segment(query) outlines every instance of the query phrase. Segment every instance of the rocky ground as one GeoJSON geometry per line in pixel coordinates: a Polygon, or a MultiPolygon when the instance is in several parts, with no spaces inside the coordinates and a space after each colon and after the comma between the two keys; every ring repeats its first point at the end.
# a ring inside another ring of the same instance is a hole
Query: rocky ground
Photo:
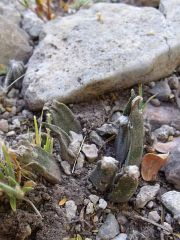
{"type": "MultiPolygon", "coordinates": [[[[34,132],[33,115],[40,117],[42,108],[45,102],[55,98],[68,104],[70,108],[80,122],[83,132],[84,143],[82,147],[81,159],[77,163],[73,172],[69,163],[58,158],[59,152],[58,144],[55,139],[53,154],[61,171],[61,183],[53,185],[40,176],[36,188],[27,195],[41,213],[42,219],[38,217],[28,205],[23,202],[19,202],[17,212],[13,213],[6,198],[1,200],[0,215],[0,239],[4,240],[17,239],[54,240],[58,239],[67,240],[94,240],[161,239],[179,239],[180,209],[180,102],[180,71],[178,67],[180,63],[179,55],[180,47],[179,37],[180,15],[180,4],[178,0],[162,0],[160,11],[154,8],[143,8],[126,5],[100,3],[88,9],[45,23],[30,11],[25,10],[17,3],[3,5],[4,0],[0,5],[1,44],[0,51],[0,63],[6,65],[12,59],[23,60],[27,68],[24,79],[10,89],[6,95],[1,97],[0,110],[0,137],[13,148],[17,147],[19,141],[26,138],[28,132],[34,132]],[[138,189],[130,200],[126,203],[115,204],[107,200],[107,196],[96,190],[89,180],[89,176],[99,160],[105,156],[115,158],[115,149],[114,144],[119,126],[119,118],[130,96],[130,86],[138,92],[138,82],[143,82],[143,94],[146,101],[151,95],[157,95],[148,103],[144,113],[144,123],[146,131],[144,143],[144,153],[155,151],[162,153],[169,153],[167,164],[161,168],[155,181],[151,182],[144,181],[141,176],[138,189]],[[113,20],[113,35],[109,30],[113,20]]],[[[157,1],[152,1],[152,6],[158,6],[157,1]]],[[[0,78],[3,86],[4,74],[0,78]]]]}

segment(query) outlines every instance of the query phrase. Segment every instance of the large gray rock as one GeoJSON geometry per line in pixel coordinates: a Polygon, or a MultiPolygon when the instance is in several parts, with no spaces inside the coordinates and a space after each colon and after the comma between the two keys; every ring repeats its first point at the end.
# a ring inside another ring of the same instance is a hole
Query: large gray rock
{"type": "Polygon", "coordinates": [[[9,60],[14,59],[18,60],[27,61],[30,56],[32,49],[29,44],[28,41],[27,34],[11,21],[0,15],[0,63],[3,64],[8,64],[9,60]]]}
{"type": "Polygon", "coordinates": [[[73,15],[51,21],[45,25],[44,31],[41,36],[42,40],[35,50],[33,55],[30,60],[27,72],[23,84],[23,92],[28,104],[31,109],[40,109],[46,101],[56,98],[60,101],[67,103],[84,100],[109,91],[130,87],[140,81],[145,82],[157,80],[170,74],[180,63],[180,42],[177,28],[180,27],[180,20],[172,14],[177,15],[178,1],[170,6],[164,2],[171,3],[171,0],[162,1],[161,8],[163,13],[154,8],[149,7],[141,8],[123,4],[100,3],[93,5],[90,9],[82,10],[73,15]],[[178,21],[173,25],[173,17],[178,21]],[[167,20],[164,14],[165,10],[167,14],[168,18],[167,20]]]}
{"type": "Polygon", "coordinates": [[[161,200],[164,205],[169,211],[173,213],[174,216],[178,221],[180,224],[180,192],[174,191],[170,191],[165,193],[161,196],[161,200]]]}
{"type": "Polygon", "coordinates": [[[29,34],[32,39],[37,39],[39,37],[40,33],[42,30],[44,22],[36,15],[38,14],[36,14],[30,10],[23,12],[22,24],[22,28],[29,34]]]}
{"type": "Polygon", "coordinates": [[[164,170],[165,168],[165,175],[168,182],[173,183],[176,189],[180,190],[180,151],[176,151],[171,153],[168,161],[167,164],[166,163],[164,170]]]}
{"type": "Polygon", "coordinates": [[[1,15],[7,19],[17,24],[19,24],[21,19],[20,13],[14,8],[12,4],[6,4],[2,2],[0,2],[0,15],[1,15]]]}
{"type": "Polygon", "coordinates": [[[96,240],[109,240],[113,238],[118,235],[120,231],[119,230],[119,225],[115,217],[112,213],[109,213],[107,216],[106,220],[105,221],[100,228],[97,236],[96,240]]]}

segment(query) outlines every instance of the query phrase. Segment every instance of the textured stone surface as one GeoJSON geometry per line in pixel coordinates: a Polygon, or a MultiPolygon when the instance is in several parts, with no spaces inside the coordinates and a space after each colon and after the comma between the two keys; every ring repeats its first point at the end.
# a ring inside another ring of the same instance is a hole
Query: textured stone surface
{"type": "Polygon", "coordinates": [[[169,136],[173,136],[174,135],[174,131],[173,127],[171,127],[168,125],[162,125],[162,126],[154,131],[154,135],[158,138],[157,139],[163,142],[166,142],[168,140],[169,136]]]}
{"type": "Polygon", "coordinates": [[[111,214],[108,214],[106,219],[102,226],[100,228],[97,236],[97,240],[109,240],[113,238],[119,234],[119,226],[117,221],[114,215],[110,213],[111,214]]]}
{"type": "Polygon", "coordinates": [[[40,33],[42,30],[44,22],[33,12],[31,10],[27,10],[29,11],[24,12],[22,22],[22,28],[30,35],[32,39],[37,39],[39,37],[40,33]]]}
{"type": "Polygon", "coordinates": [[[136,198],[136,206],[139,208],[143,208],[146,204],[148,202],[153,199],[154,199],[154,198],[157,194],[160,188],[160,185],[159,184],[155,184],[154,186],[149,185],[145,186],[142,187],[136,198]]]}
{"type": "Polygon", "coordinates": [[[77,207],[74,201],[72,200],[70,200],[65,203],[66,213],[67,218],[70,222],[74,217],[75,219],[77,208],[77,207]]]}
{"type": "Polygon", "coordinates": [[[154,221],[157,222],[160,220],[160,216],[157,211],[151,211],[150,213],[149,211],[148,217],[149,219],[154,221]]]}
{"type": "Polygon", "coordinates": [[[164,105],[166,106],[155,107],[150,104],[148,104],[146,109],[145,110],[144,118],[149,120],[149,121],[151,124],[156,126],[159,127],[164,124],[169,125],[170,125],[174,126],[177,130],[180,129],[180,110],[176,108],[171,105],[172,106],[164,105]]]}
{"type": "Polygon", "coordinates": [[[91,162],[95,161],[98,157],[98,150],[95,144],[84,144],[82,148],[82,151],[89,162],[91,162]]]}
{"type": "Polygon", "coordinates": [[[7,19],[13,22],[14,23],[15,23],[19,24],[20,22],[21,17],[19,12],[12,6],[14,5],[12,5],[8,3],[9,4],[5,4],[2,2],[0,2],[0,15],[1,15],[7,19]]]}
{"type": "Polygon", "coordinates": [[[8,132],[9,126],[8,121],[5,119],[1,119],[0,122],[0,131],[4,132],[8,132]]]}
{"type": "Polygon", "coordinates": [[[175,151],[177,152],[172,152],[169,157],[169,159],[166,165],[165,166],[165,175],[168,182],[173,183],[176,189],[180,190],[180,151],[175,151]]]}
{"type": "Polygon", "coordinates": [[[179,205],[180,201],[180,192],[174,191],[170,191],[165,193],[161,196],[161,200],[164,205],[169,211],[173,213],[174,217],[176,217],[179,221],[180,223],[180,203],[179,205]]]}
{"type": "Polygon", "coordinates": [[[17,26],[17,25],[10,21],[0,15],[0,27],[1,31],[0,36],[0,63],[3,64],[8,64],[9,60],[14,59],[18,60],[27,61],[31,53],[32,48],[30,47],[26,33],[17,26]]]}
{"type": "Polygon", "coordinates": [[[117,89],[127,88],[140,81],[145,82],[157,80],[170,74],[180,64],[180,42],[178,38],[180,26],[179,14],[177,14],[179,4],[177,0],[171,5],[172,0],[162,1],[161,8],[163,13],[154,8],[140,8],[128,5],[122,4],[99,3],[86,10],[81,10],[74,15],[54,20],[47,23],[41,36],[42,40],[36,49],[30,61],[23,85],[23,92],[31,109],[40,109],[46,101],[55,98],[67,103],[84,100],[97,95],[117,89]],[[100,10],[103,21],[98,21],[97,14],[100,10]],[[175,18],[176,22],[172,23],[175,18]]]}

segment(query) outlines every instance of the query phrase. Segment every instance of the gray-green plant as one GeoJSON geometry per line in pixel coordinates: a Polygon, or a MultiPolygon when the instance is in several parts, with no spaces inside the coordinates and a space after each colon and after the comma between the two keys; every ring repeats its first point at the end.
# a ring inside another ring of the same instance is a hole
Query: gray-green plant
{"type": "MultiPolygon", "coordinates": [[[[138,185],[139,171],[139,166],[141,162],[143,152],[144,132],[143,112],[144,104],[142,96],[142,89],[139,89],[139,95],[135,94],[134,90],[131,90],[131,95],[129,100],[126,105],[122,115],[120,119],[120,124],[118,133],[116,138],[115,145],[116,160],[120,163],[118,165],[119,167],[119,171],[110,183],[111,187],[108,195],[108,199],[113,202],[125,202],[129,200],[132,196],[136,190],[138,185]]],[[[93,184],[100,190],[98,185],[93,184]]],[[[93,179],[91,182],[94,183],[93,179]]],[[[90,180],[92,179],[90,176],[90,180]]]]}
{"type": "MultiPolygon", "coordinates": [[[[42,147],[42,149],[44,149],[47,153],[52,154],[53,152],[53,143],[54,139],[51,136],[51,131],[47,126],[46,131],[47,132],[42,133],[42,114],[41,117],[41,122],[39,127],[38,124],[36,116],[34,116],[34,121],[35,137],[35,145],[40,146],[38,147],[42,147]],[[43,137],[45,137],[45,142],[43,145],[43,137]]],[[[47,123],[50,124],[51,124],[51,114],[47,113],[46,118],[47,116],[47,123]]],[[[43,112],[42,113],[43,115],[43,112]]]]}
{"type": "Polygon", "coordinates": [[[25,183],[24,186],[21,186],[22,183],[17,181],[17,174],[15,169],[15,165],[12,160],[7,148],[3,142],[1,142],[0,147],[1,145],[0,151],[1,155],[0,160],[0,190],[7,195],[11,207],[13,211],[16,211],[17,205],[17,201],[23,201],[21,200],[28,202],[33,208],[37,214],[41,217],[40,213],[39,212],[32,202],[28,199],[27,199],[25,195],[34,188],[34,183],[29,184],[25,183]]]}
{"type": "MultiPolygon", "coordinates": [[[[77,156],[77,148],[71,148],[71,144],[73,140],[71,135],[71,131],[77,134],[81,134],[82,130],[79,122],[76,118],[72,112],[66,105],[55,100],[52,103],[48,104],[44,107],[44,111],[45,111],[51,114],[52,119],[52,123],[44,122],[43,125],[47,128],[51,129],[52,132],[55,133],[59,141],[60,149],[60,156],[63,160],[67,161],[72,165],[73,165],[77,156]]],[[[78,147],[78,143],[77,146],[75,147],[78,147]]]]}

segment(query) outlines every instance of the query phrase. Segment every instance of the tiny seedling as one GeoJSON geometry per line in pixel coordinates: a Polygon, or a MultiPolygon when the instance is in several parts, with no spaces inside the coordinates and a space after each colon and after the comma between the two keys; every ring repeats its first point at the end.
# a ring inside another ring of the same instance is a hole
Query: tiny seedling
{"type": "Polygon", "coordinates": [[[23,200],[29,203],[37,214],[41,217],[40,213],[31,201],[25,197],[26,194],[34,188],[35,184],[33,181],[29,181],[25,182],[23,186],[20,185],[23,184],[18,181],[18,177],[15,168],[16,168],[12,159],[11,158],[7,148],[4,143],[1,143],[0,146],[1,146],[0,153],[1,153],[0,160],[0,190],[7,195],[11,207],[13,211],[16,211],[17,200],[23,200]]]}
{"type": "MultiPolygon", "coordinates": [[[[147,106],[148,103],[158,95],[156,94],[154,95],[153,95],[146,100],[148,101],[143,102],[145,101],[142,100],[139,105],[139,109],[143,111],[144,111],[147,106]]],[[[141,82],[138,86],[138,92],[139,96],[141,96],[143,100],[143,97],[143,86],[141,82]]]]}
{"type": "MultiPolygon", "coordinates": [[[[49,128],[46,128],[46,133],[44,134],[42,134],[42,118],[43,112],[41,115],[41,122],[39,127],[38,128],[38,124],[36,116],[34,116],[34,120],[35,136],[35,144],[41,147],[47,152],[51,154],[52,154],[53,150],[53,139],[50,134],[51,133],[49,128]],[[46,136],[45,144],[43,144],[43,141],[42,136],[46,135],[44,136],[46,136]]],[[[48,112],[46,116],[47,118],[47,123],[50,124],[51,124],[51,116],[48,112]]]]}

